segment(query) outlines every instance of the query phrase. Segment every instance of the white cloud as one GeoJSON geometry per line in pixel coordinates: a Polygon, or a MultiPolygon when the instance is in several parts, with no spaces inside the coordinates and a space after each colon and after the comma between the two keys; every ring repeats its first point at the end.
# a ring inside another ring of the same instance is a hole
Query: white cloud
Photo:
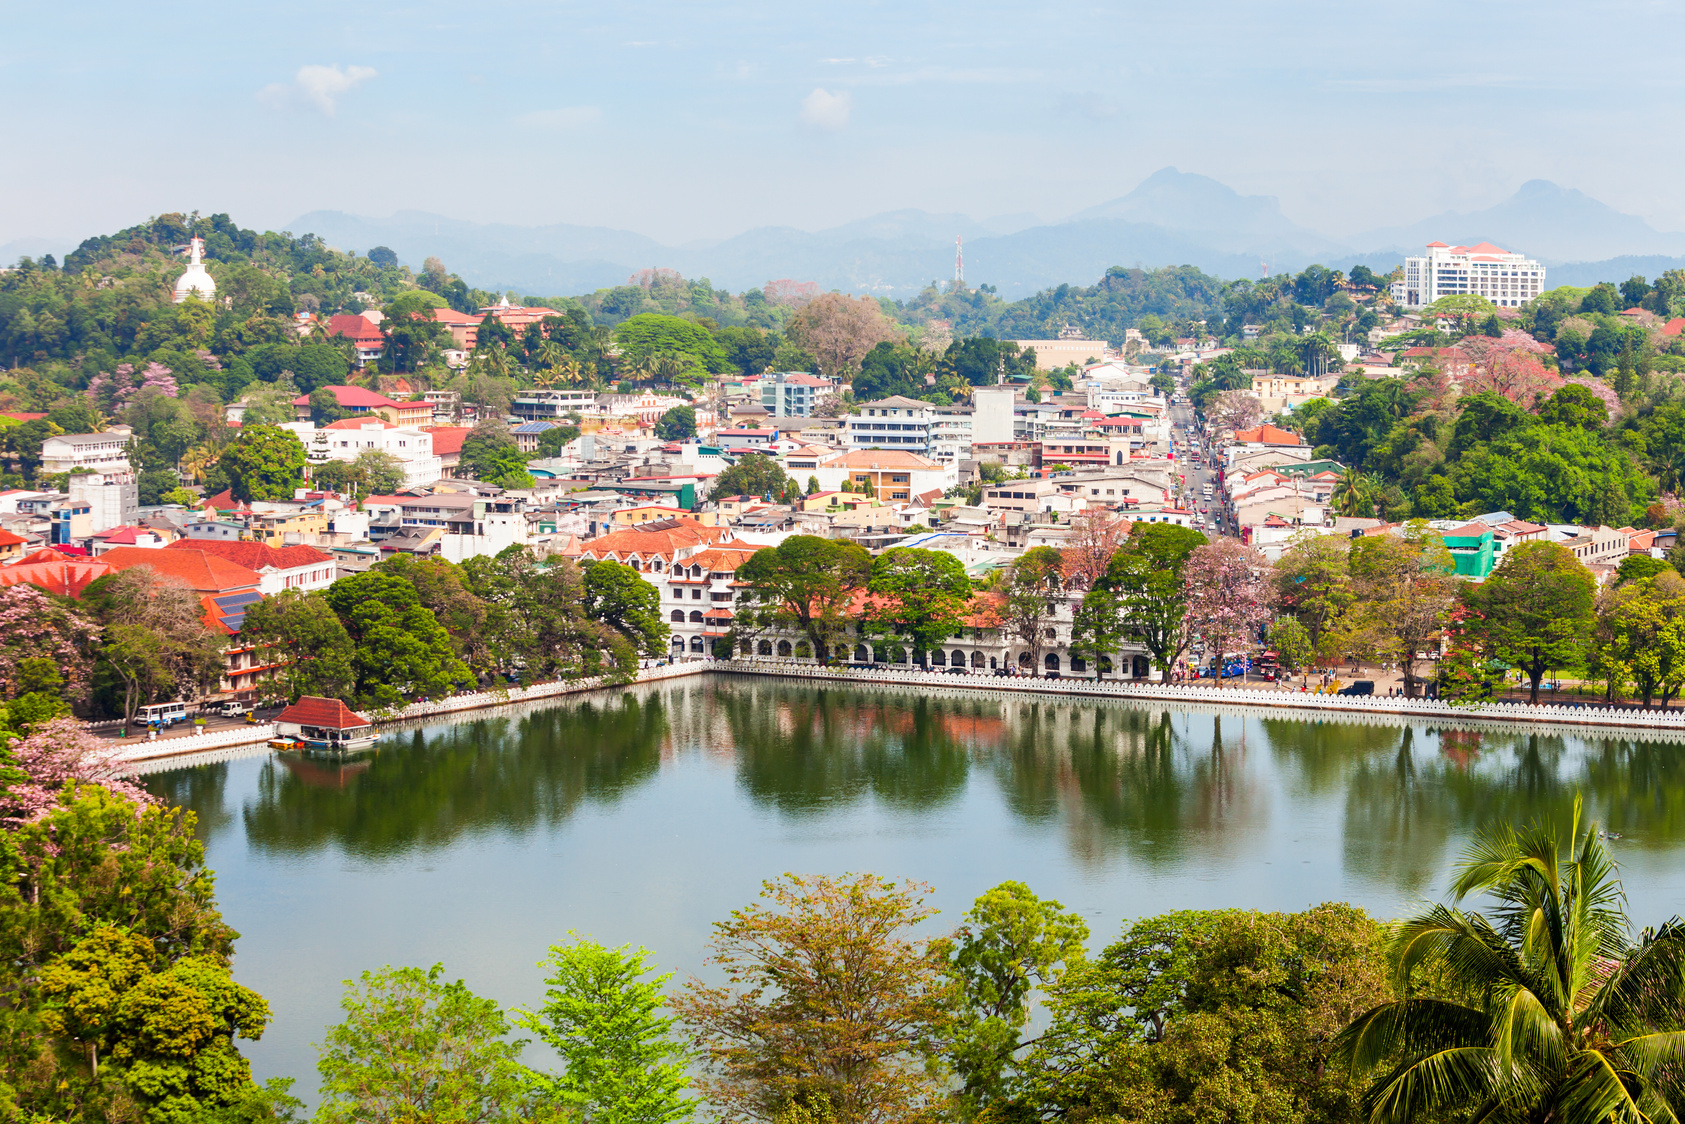
{"type": "Polygon", "coordinates": [[[846,91],[833,94],[821,87],[816,87],[801,103],[800,119],[804,124],[825,131],[836,132],[847,126],[851,109],[851,94],[846,91]]]}
{"type": "Polygon", "coordinates": [[[273,106],[304,105],[312,107],[329,116],[334,116],[337,106],[337,99],[364,81],[377,76],[377,71],[370,67],[354,66],[343,68],[336,64],[332,66],[308,65],[300,67],[291,83],[277,83],[266,86],[256,94],[259,101],[273,106]]]}
{"type": "Polygon", "coordinates": [[[601,119],[602,113],[598,106],[575,106],[529,112],[518,116],[517,123],[541,129],[566,130],[592,125],[601,119]]]}

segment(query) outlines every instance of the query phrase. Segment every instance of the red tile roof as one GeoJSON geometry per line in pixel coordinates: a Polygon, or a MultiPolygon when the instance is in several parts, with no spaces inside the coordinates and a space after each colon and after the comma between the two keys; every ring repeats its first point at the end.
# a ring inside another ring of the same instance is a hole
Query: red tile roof
{"type": "Polygon", "coordinates": [[[400,427],[377,417],[363,416],[357,416],[336,421],[320,427],[321,429],[358,431],[368,427],[380,429],[396,429],[400,427]]]}
{"type": "MultiPolygon", "coordinates": [[[[387,407],[402,408],[403,404],[397,402],[375,391],[362,387],[339,385],[332,385],[321,388],[332,391],[340,407],[349,408],[374,409],[387,407]]],[[[302,395],[292,401],[294,406],[307,406],[309,402],[309,395],[302,395]]]]}
{"type": "Polygon", "coordinates": [[[276,716],[275,722],[341,730],[370,727],[372,723],[346,706],[342,700],[311,696],[303,696],[276,716]]]}
{"type": "Polygon", "coordinates": [[[310,546],[300,545],[277,547],[257,542],[201,539],[185,539],[169,544],[165,550],[198,550],[249,570],[257,571],[267,566],[285,570],[308,565],[333,562],[332,556],[310,546]]]}
{"type": "Polygon", "coordinates": [[[0,412],[0,416],[11,418],[23,422],[27,422],[40,419],[46,417],[46,413],[32,412],[0,412]]]}
{"type": "Polygon", "coordinates": [[[158,549],[124,546],[108,551],[100,556],[100,560],[118,571],[139,565],[150,566],[162,577],[173,580],[202,593],[221,593],[257,588],[260,579],[257,573],[246,567],[226,560],[203,549],[158,549]]]}
{"type": "Polygon", "coordinates": [[[103,560],[77,559],[68,558],[51,551],[41,550],[26,556],[26,560],[10,566],[0,567],[0,587],[21,583],[29,583],[56,595],[78,598],[89,584],[117,571],[103,560]],[[45,554],[57,555],[53,560],[28,561],[45,554]]]}
{"type": "Polygon", "coordinates": [[[1685,317],[1670,319],[1661,329],[1662,334],[1669,336],[1678,336],[1685,327],[1685,317]]]}
{"type": "Polygon", "coordinates": [[[231,489],[226,489],[214,496],[202,500],[200,507],[228,511],[236,510],[242,505],[232,497],[231,489]]]}
{"type": "Polygon", "coordinates": [[[460,453],[466,437],[473,431],[471,427],[429,427],[422,428],[433,436],[433,450],[435,455],[446,456],[460,453]]]}
{"type": "Polygon", "coordinates": [[[0,530],[0,548],[23,544],[29,540],[25,539],[8,531],[0,530]]]}
{"type": "Polygon", "coordinates": [[[361,315],[355,314],[341,314],[330,317],[329,330],[331,334],[342,335],[354,341],[360,342],[365,340],[371,343],[384,340],[384,335],[380,328],[361,315]]]}
{"type": "Polygon", "coordinates": [[[1299,435],[1272,425],[1265,424],[1254,428],[1235,433],[1234,439],[1237,443],[1294,446],[1299,446],[1305,444],[1299,435]]]}

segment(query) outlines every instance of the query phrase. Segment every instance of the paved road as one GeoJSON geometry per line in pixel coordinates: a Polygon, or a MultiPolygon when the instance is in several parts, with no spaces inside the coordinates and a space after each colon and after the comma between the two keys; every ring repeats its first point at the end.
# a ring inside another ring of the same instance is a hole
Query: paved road
{"type": "MultiPolygon", "coordinates": [[[[1184,503],[1190,510],[1211,512],[1216,510],[1215,494],[1210,502],[1203,497],[1203,486],[1209,482],[1216,489],[1216,474],[1208,467],[1194,469],[1188,460],[1178,460],[1178,470],[1185,475],[1184,503]]],[[[1191,407],[1182,402],[1171,406],[1171,418],[1179,437],[1185,440],[1189,437],[1184,427],[1194,423],[1195,419],[1191,407]]],[[[1214,531],[1207,530],[1208,536],[1215,537],[1214,531]]],[[[1209,462],[1203,455],[1202,460],[1209,462]]]]}

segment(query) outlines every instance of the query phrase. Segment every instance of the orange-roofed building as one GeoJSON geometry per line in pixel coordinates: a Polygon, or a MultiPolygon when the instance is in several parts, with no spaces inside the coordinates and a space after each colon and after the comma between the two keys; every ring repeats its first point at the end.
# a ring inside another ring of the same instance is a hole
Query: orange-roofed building
{"type": "Polygon", "coordinates": [[[1239,431],[1234,434],[1234,443],[1239,444],[1259,444],[1269,446],[1303,446],[1306,442],[1297,434],[1267,423],[1251,429],[1239,431]]]}
{"type": "Polygon", "coordinates": [[[617,530],[588,541],[580,555],[581,560],[622,562],[643,574],[663,575],[678,561],[715,545],[725,545],[734,533],[728,528],[706,525],[691,519],[663,520],[659,526],[617,530]]]}
{"type": "Polygon", "coordinates": [[[341,700],[311,696],[304,696],[285,709],[276,717],[277,730],[281,735],[299,740],[309,745],[329,749],[357,749],[372,745],[374,741],[372,721],[348,708],[341,700]]]}
{"type": "Polygon", "coordinates": [[[205,594],[222,594],[248,590],[258,591],[262,580],[259,574],[248,568],[226,560],[203,549],[179,549],[174,546],[164,549],[152,549],[136,547],[118,547],[100,556],[100,561],[119,571],[136,566],[150,566],[162,579],[205,594]]]}
{"type": "Polygon", "coordinates": [[[166,549],[201,551],[259,574],[258,590],[265,595],[274,595],[289,589],[309,591],[327,588],[336,579],[337,565],[332,556],[313,547],[303,545],[275,546],[260,542],[205,539],[188,539],[173,543],[166,549]]]}
{"type": "Polygon", "coordinates": [[[28,547],[28,540],[9,531],[0,530],[0,565],[8,564],[22,558],[28,547]]]}

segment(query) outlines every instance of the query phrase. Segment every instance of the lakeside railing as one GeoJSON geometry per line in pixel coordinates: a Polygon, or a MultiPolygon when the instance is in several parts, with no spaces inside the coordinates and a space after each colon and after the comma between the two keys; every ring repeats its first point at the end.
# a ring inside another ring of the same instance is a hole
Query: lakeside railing
{"type": "Polygon", "coordinates": [[[859,683],[888,683],[932,688],[1070,697],[1114,698],[1187,704],[1256,707],[1361,715],[1421,717],[1460,721],[1476,720],[1679,731],[1685,734],[1685,709],[1640,709],[1590,704],[1495,702],[1472,706],[1455,706],[1439,700],[1393,696],[1342,696],[1248,687],[1220,687],[1190,684],[1167,684],[1125,680],[1046,679],[853,666],[821,667],[753,657],[713,662],[710,666],[716,671],[859,683]]]}

